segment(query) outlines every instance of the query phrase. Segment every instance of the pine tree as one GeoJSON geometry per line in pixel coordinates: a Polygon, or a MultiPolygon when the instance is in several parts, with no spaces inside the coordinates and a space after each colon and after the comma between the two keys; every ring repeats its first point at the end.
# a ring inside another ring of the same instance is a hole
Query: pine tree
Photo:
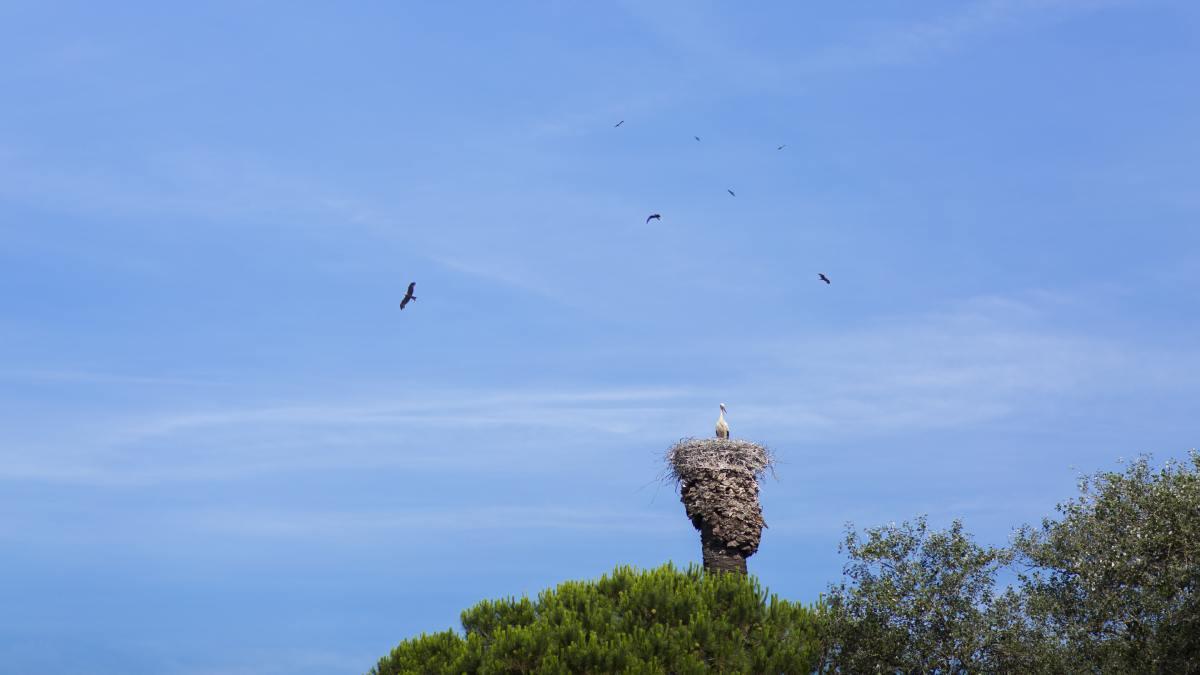
{"type": "Polygon", "coordinates": [[[403,641],[371,671],[372,675],[466,673],[628,673],[649,674],[721,672],[770,673],[813,673],[820,655],[824,610],[819,606],[804,606],[769,595],[754,578],[731,574],[708,574],[693,566],[682,572],[669,565],[644,572],[623,566],[595,581],[568,582],[541,593],[535,601],[525,598],[482,602],[462,613],[463,635],[450,630],[403,641]]]}

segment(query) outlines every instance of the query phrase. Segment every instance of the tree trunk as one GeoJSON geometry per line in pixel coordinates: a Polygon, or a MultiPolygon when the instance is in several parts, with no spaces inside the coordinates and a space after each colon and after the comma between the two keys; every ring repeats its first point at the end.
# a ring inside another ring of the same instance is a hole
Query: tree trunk
{"type": "Polygon", "coordinates": [[[703,564],[707,571],[747,573],[747,558],[758,550],[762,529],[766,527],[758,499],[759,491],[757,475],[765,466],[766,451],[746,441],[719,439],[689,440],[674,447],[669,457],[680,483],[680,496],[690,522],[700,532],[703,564]],[[755,451],[761,452],[764,464],[743,461],[756,458],[755,451]]]}
{"type": "Polygon", "coordinates": [[[736,572],[747,575],[747,556],[738,549],[726,547],[726,542],[714,536],[710,528],[702,525],[700,530],[703,566],[708,572],[736,572]]]}

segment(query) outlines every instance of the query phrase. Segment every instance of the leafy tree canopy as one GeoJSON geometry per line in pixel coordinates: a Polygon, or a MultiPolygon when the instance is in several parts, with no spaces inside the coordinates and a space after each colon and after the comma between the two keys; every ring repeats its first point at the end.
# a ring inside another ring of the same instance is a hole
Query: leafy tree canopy
{"type": "Polygon", "coordinates": [[[1168,462],[1156,472],[1143,457],[1118,472],[1103,472],[1081,479],[1079,497],[1058,505],[1059,519],[1046,518],[1039,528],[1026,526],[1017,531],[1011,547],[992,548],[975,545],[957,520],[945,531],[930,532],[924,520],[848,533],[843,548],[850,557],[842,584],[830,588],[829,645],[823,671],[847,673],[1200,673],[1200,454],[1192,452],[1187,462],[1168,462]],[[1002,591],[996,588],[996,572],[1008,565],[1015,567],[1017,582],[1002,591]]]}
{"type": "Polygon", "coordinates": [[[1021,528],[1013,545],[1028,568],[1020,575],[1031,621],[1041,630],[1070,648],[1079,663],[1107,671],[1179,673],[1200,672],[1200,454],[1193,451],[1186,462],[1168,462],[1156,472],[1144,456],[1133,462],[1122,472],[1103,472],[1081,480],[1079,498],[1058,505],[1059,519],[1045,519],[1040,528],[1021,528]]]}
{"type": "Polygon", "coordinates": [[[845,568],[846,581],[830,590],[829,601],[832,618],[829,641],[834,645],[827,668],[849,673],[953,673],[986,671],[996,659],[989,632],[996,570],[1010,558],[1006,550],[981,547],[964,533],[962,523],[956,520],[947,531],[929,532],[924,516],[914,522],[868,529],[863,536],[850,529],[841,548],[851,557],[845,568]]]}

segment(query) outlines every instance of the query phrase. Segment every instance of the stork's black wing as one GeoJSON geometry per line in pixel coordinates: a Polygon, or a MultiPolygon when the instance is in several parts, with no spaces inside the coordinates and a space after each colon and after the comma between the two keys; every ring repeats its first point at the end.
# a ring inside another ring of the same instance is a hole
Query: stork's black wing
{"type": "Polygon", "coordinates": [[[400,309],[403,310],[407,304],[411,301],[416,299],[414,294],[415,288],[415,282],[411,282],[408,287],[407,291],[400,304],[400,309]]]}

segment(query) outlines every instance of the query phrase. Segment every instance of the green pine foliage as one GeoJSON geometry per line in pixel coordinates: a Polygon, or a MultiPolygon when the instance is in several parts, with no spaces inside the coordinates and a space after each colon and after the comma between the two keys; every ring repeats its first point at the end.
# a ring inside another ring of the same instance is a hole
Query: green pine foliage
{"type": "Polygon", "coordinates": [[[482,602],[462,613],[463,636],[450,630],[403,641],[370,672],[374,675],[476,673],[627,673],[646,674],[727,672],[750,673],[812,673],[820,657],[825,612],[820,605],[804,606],[769,595],[754,578],[735,574],[707,574],[695,566],[682,571],[668,565],[643,572],[630,567],[620,567],[596,581],[571,581],[541,593],[536,601],[525,598],[482,602]]]}

